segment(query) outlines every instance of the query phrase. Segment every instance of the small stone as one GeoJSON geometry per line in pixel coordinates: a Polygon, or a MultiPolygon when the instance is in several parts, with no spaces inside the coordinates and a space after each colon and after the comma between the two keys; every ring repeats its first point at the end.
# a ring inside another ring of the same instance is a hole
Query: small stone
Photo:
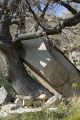
{"type": "Polygon", "coordinates": [[[58,108],[48,108],[47,110],[52,112],[55,111],[55,112],[58,111],[58,108]]]}
{"type": "Polygon", "coordinates": [[[38,99],[43,100],[47,100],[48,99],[46,94],[41,94],[38,98],[38,99]]]}
{"type": "Polygon", "coordinates": [[[30,105],[32,102],[32,97],[30,96],[18,95],[16,95],[16,99],[17,98],[15,102],[15,104],[18,104],[16,105],[22,107],[23,106],[30,105]]]}
{"type": "Polygon", "coordinates": [[[20,107],[24,106],[23,105],[23,100],[18,98],[15,100],[15,104],[20,107]]]}
{"type": "Polygon", "coordinates": [[[65,47],[61,50],[65,53],[67,53],[67,49],[65,47]]]}

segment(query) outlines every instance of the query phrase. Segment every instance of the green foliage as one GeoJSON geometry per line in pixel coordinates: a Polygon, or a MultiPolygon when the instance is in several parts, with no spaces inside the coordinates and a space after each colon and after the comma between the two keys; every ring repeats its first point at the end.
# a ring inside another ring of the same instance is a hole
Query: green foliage
{"type": "Polygon", "coordinates": [[[41,111],[32,113],[16,114],[10,115],[8,116],[4,119],[2,120],[62,120],[64,118],[65,114],[65,107],[63,103],[62,107],[60,104],[59,109],[58,111],[54,111],[46,110],[45,109],[41,111]]]}
{"type": "Polygon", "coordinates": [[[78,83],[73,83],[72,86],[73,90],[74,89],[80,88],[80,84],[78,83]]]}
{"type": "Polygon", "coordinates": [[[74,110],[71,110],[71,111],[64,120],[80,120],[80,106],[76,106],[78,107],[72,108],[74,110]]]}
{"type": "Polygon", "coordinates": [[[32,112],[34,113],[30,112],[32,113],[28,112],[30,113],[18,114],[13,114],[8,116],[4,119],[1,120],[80,120],[80,104],[78,104],[77,105],[76,100],[74,104],[71,103],[67,105],[66,106],[63,102],[57,106],[58,108],[58,110],[54,111],[47,110],[43,110],[38,112],[32,112]]]}
{"type": "Polygon", "coordinates": [[[59,116],[56,116],[54,112],[49,112],[44,110],[44,111],[37,112],[35,113],[36,112],[32,113],[18,114],[7,116],[9,117],[5,117],[7,118],[2,120],[59,120],[58,117],[59,116]]]}
{"type": "Polygon", "coordinates": [[[77,94],[77,90],[80,89],[80,83],[75,82],[75,83],[72,84],[73,94],[75,97],[77,94]]]}

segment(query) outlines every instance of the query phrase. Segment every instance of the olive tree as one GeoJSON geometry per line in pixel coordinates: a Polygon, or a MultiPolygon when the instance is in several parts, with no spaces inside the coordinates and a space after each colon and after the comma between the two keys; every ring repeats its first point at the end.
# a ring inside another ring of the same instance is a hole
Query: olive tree
{"type": "Polygon", "coordinates": [[[66,1],[56,0],[46,0],[43,9],[41,8],[40,3],[42,1],[36,0],[0,0],[0,50],[1,54],[0,58],[4,59],[3,60],[0,66],[2,66],[3,73],[8,82],[11,84],[18,94],[25,95],[38,96],[42,93],[44,93],[48,95],[50,95],[50,92],[39,83],[32,78],[28,73],[28,72],[25,68],[21,59],[19,49],[20,51],[21,46],[20,42],[23,40],[35,40],[35,38],[37,38],[45,36],[58,34],[62,32],[62,29],[64,29],[67,27],[75,26],[76,25],[80,23],[80,12],[71,6],[71,2],[78,3],[79,5],[80,1],[80,0],[70,0],[66,1]],[[49,28],[46,24],[46,27],[43,23],[44,19],[47,10],[51,4],[59,4],[65,7],[66,8],[72,13],[72,17],[71,17],[64,19],[60,19],[56,27],[51,27],[49,28]],[[33,16],[33,20],[36,21],[35,30],[31,32],[23,32],[23,31],[25,27],[25,18],[28,16],[33,16]],[[14,40],[12,37],[10,31],[10,27],[12,24],[16,24],[18,27],[18,31],[16,34],[14,40]],[[39,16],[33,9],[34,5],[39,11],[39,16]],[[40,26],[41,28],[42,29],[38,30],[40,26]]]}

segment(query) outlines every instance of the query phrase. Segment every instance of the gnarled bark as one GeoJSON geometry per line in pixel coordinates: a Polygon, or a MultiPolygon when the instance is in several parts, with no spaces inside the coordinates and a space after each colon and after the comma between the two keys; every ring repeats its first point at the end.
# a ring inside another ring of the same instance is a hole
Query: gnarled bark
{"type": "Polygon", "coordinates": [[[10,20],[8,16],[4,16],[2,15],[1,19],[0,17],[1,21],[3,18],[3,22],[0,23],[1,28],[0,29],[0,47],[1,45],[0,49],[2,54],[1,54],[3,59],[1,65],[2,63],[3,69],[3,73],[6,78],[11,84],[18,94],[25,95],[30,95],[34,97],[36,97],[40,95],[41,93],[45,93],[49,96],[51,96],[50,92],[46,89],[39,83],[31,77],[25,69],[19,55],[18,46],[12,42],[12,39],[9,28],[10,26],[10,20]]]}
{"type": "Polygon", "coordinates": [[[18,94],[25,95],[37,96],[40,95],[41,90],[43,93],[49,93],[48,91],[33,79],[30,77],[28,73],[25,69],[22,62],[21,61],[21,60],[15,47],[16,46],[11,46],[7,48],[6,51],[8,51],[4,53],[5,55],[5,56],[7,63],[7,70],[8,74],[7,72],[9,82],[10,82],[18,94]]]}

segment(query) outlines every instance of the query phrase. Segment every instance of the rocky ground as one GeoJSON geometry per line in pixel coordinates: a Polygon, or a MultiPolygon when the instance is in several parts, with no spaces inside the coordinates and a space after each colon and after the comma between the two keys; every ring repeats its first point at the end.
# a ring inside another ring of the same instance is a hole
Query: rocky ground
{"type": "Polygon", "coordinates": [[[54,106],[57,104],[60,102],[61,102],[61,98],[59,98],[56,96],[54,96],[45,102],[46,101],[40,100],[42,101],[38,100],[36,101],[30,100],[32,99],[27,97],[29,96],[19,96],[18,97],[15,101],[14,103],[9,103],[5,105],[1,105],[0,110],[0,118],[2,118],[6,117],[11,114],[21,114],[29,112],[27,113],[33,113],[43,111],[45,109],[52,111],[56,111],[58,109],[54,106]],[[22,98],[23,97],[23,98],[26,97],[26,99],[22,99],[22,98]]]}
{"type": "Polygon", "coordinates": [[[33,108],[31,107],[26,107],[28,106],[16,108],[16,105],[14,104],[10,104],[2,106],[1,110],[0,111],[0,120],[45,120],[43,119],[48,120],[79,120],[80,118],[80,98],[75,96],[76,97],[74,97],[68,100],[70,101],[66,103],[64,102],[60,102],[59,104],[52,106],[48,108],[42,109],[42,107],[33,108]]]}

